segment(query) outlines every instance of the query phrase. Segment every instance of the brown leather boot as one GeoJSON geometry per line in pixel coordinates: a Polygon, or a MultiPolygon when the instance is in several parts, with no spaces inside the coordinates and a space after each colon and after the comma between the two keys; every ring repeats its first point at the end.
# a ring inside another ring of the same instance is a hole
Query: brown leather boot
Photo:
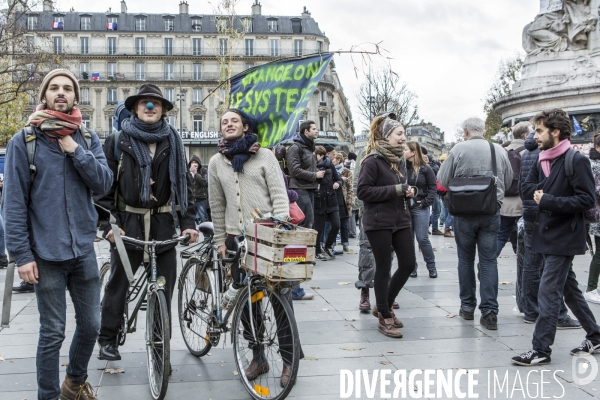
{"type": "MultiPolygon", "coordinates": [[[[282,371],[282,373],[280,381],[280,386],[284,388],[287,386],[291,377],[292,369],[291,365],[286,364],[284,363],[282,371]]],[[[292,383],[295,384],[295,381],[292,383]]]]}
{"type": "MultiPolygon", "coordinates": [[[[403,323],[402,322],[399,318],[395,317],[395,313],[393,312],[393,308],[391,308],[390,311],[392,318],[394,322],[394,326],[401,328],[403,327],[403,323]]],[[[377,317],[381,314],[378,311],[377,306],[374,306],[372,313],[372,314],[377,317]]]]}
{"type": "Polygon", "coordinates": [[[381,333],[389,337],[396,338],[402,338],[402,334],[398,328],[394,324],[394,318],[385,318],[378,312],[378,317],[379,323],[378,328],[381,333]]]}
{"type": "Polygon", "coordinates": [[[369,296],[369,289],[367,288],[361,288],[361,296],[359,306],[359,310],[364,312],[368,312],[371,308],[369,296]]]}
{"type": "Polygon", "coordinates": [[[256,377],[269,371],[269,365],[267,361],[266,360],[261,364],[260,365],[255,361],[253,360],[246,371],[245,372],[247,379],[251,381],[252,380],[256,379],[256,377]]]}
{"type": "Polygon", "coordinates": [[[97,397],[95,396],[93,388],[89,382],[87,382],[87,375],[83,383],[78,383],[72,382],[70,377],[67,374],[61,388],[61,393],[58,400],[97,400],[97,397]]]}
{"type": "Polygon", "coordinates": [[[452,233],[450,228],[446,228],[443,235],[445,237],[454,237],[454,235],[452,233]]]}

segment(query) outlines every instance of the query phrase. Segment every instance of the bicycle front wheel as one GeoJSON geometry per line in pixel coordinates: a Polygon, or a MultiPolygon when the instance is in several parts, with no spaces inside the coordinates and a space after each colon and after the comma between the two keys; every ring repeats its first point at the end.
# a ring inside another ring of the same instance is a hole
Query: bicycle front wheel
{"type": "Polygon", "coordinates": [[[147,309],[146,324],[148,371],[149,381],[152,397],[156,400],[162,400],[166,395],[171,368],[170,361],[170,328],[169,315],[165,295],[163,290],[150,290],[148,297],[148,304],[147,309]]]}
{"type": "Polygon", "coordinates": [[[252,293],[250,302],[247,289],[240,292],[233,322],[232,331],[235,362],[242,382],[249,393],[255,399],[285,399],[292,389],[298,372],[300,348],[299,336],[293,312],[289,303],[291,297],[282,295],[265,284],[260,284],[252,287],[252,293]],[[245,373],[252,365],[259,375],[253,376],[245,373]],[[284,371],[288,377],[285,381],[281,379],[284,371]]]}
{"type": "Polygon", "coordinates": [[[210,270],[207,271],[207,257],[205,254],[201,259],[195,258],[190,258],[186,263],[180,275],[178,286],[178,308],[180,327],[184,341],[190,353],[197,357],[201,357],[207,354],[211,348],[208,331],[209,325],[208,321],[211,321],[213,317],[213,310],[212,305],[213,299],[213,295],[211,290],[210,281],[212,274],[210,270]]]}
{"type": "Polygon", "coordinates": [[[105,287],[108,282],[110,275],[111,269],[111,265],[109,262],[105,262],[102,266],[100,270],[100,284],[101,286],[100,298],[101,302],[104,296],[105,287]]]}

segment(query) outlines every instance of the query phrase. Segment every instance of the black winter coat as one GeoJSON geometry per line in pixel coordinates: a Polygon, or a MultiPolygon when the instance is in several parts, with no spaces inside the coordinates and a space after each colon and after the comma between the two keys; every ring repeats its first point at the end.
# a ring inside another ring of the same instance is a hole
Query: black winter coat
{"type": "Polygon", "coordinates": [[[535,166],[538,161],[540,150],[537,142],[534,138],[534,134],[532,132],[525,142],[526,151],[524,151],[521,157],[521,161],[519,181],[519,192],[523,206],[523,219],[532,222],[534,222],[537,216],[539,207],[532,197],[526,198],[523,194],[523,185],[527,178],[529,173],[535,166]]]}
{"type": "Polygon", "coordinates": [[[537,163],[531,170],[523,186],[522,196],[532,199],[536,190],[543,190],[544,194],[539,205],[539,210],[534,227],[532,245],[532,251],[543,254],[570,256],[584,254],[586,250],[586,237],[587,233],[584,221],[584,211],[593,208],[595,204],[595,183],[589,159],[577,152],[574,157],[574,164],[572,181],[566,176],[564,164],[566,159],[564,154],[553,161],[550,176],[546,178],[543,173],[541,164],[537,163]]]}
{"type": "Polygon", "coordinates": [[[434,172],[429,165],[422,166],[419,170],[419,174],[416,178],[412,164],[413,162],[407,161],[406,165],[407,171],[407,183],[411,186],[416,186],[418,190],[414,202],[421,201],[420,207],[424,208],[428,208],[434,203],[437,192],[436,177],[434,172]]]}
{"type": "MultiPolygon", "coordinates": [[[[409,228],[411,224],[411,216],[403,192],[399,194],[396,188],[398,184],[406,184],[406,165],[402,162],[398,168],[403,177],[398,176],[391,168],[390,163],[381,155],[375,152],[362,161],[357,187],[357,198],[363,201],[364,207],[362,218],[362,226],[366,232],[376,230],[394,230],[409,228]]],[[[405,189],[407,185],[402,185],[405,189]]]]}
{"type": "MultiPolygon", "coordinates": [[[[122,152],[121,174],[118,174],[118,162],[114,155],[114,148],[115,134],[111,134],[105,141],[103,148],[109,167],[112,171],[115,178],[110,191],[103,195],[95,197],[95,201],[101,206],[109,210],[115,216],[118,226],[124,231],[126,236],[144,240],[144,230],[143,215],[123,211],[125,205],[138,208],[144,207],[140,199],[140,168],[131,147],[129,136],[124,132],[120,132],[118,147],[122,152]],[[119,211],[115,202],[115,192],[117,188],[120,201],[119,211]]],[[[157,200],[151,205],[155,207],[161,207],[169,204],[171,194],[169,172],[169,163],[170,147],[168,138],[157,144],[152,166],[151,176],[155,182],[151,187],[151,193],[157,200]]],[[[150,232],[150,238],[159,241],[171,239],[176,232],[175,222],[172,213],[156,213],[151,215],[150,232]]],[[[190,186],[188,186],[188,201],[187,208],[178,214],[181,230],[190,229],[195,229],[195,220],[194,197],[190,186]]],[[[105,236],[111,229],[110,225],[102,226],[105,236]]],[[[160,248],[158,252],[162,252],[177,245],[173,244],[172,246],[160,248]]]]}
{"type": "Polygon", "coordinates": [[[317,170],[324,170],[325,174],[323,178],[317,179],[319,186],[318,190],[315,193],[315,198],[314,209],[316,214],[324,214],[339,211],[339,203],[338,203],[336,190],[333,189],[333,185],[336,181],[341,187],[343,183],[334,166],[329,157],[325,156],[325,161],[322,167],[317,166],[317,170]]]}

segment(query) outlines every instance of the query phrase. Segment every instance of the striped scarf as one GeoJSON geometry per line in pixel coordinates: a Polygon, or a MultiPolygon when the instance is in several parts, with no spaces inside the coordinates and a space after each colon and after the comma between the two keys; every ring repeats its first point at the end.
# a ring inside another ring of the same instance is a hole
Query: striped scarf
{"type": "Polygon", "coordinates": [[[30,115],[28,119],[28,124],[37,127],[41,130],[51,139],[55,142],[62,136],[67,136],[75,132],[80,127],[82,120],[82,116],[80,111],[78,108],[74,107],[69,114],[58,111],[46,109],[46,104],[41,104],[36,107],[35,112],[30,115]]]}

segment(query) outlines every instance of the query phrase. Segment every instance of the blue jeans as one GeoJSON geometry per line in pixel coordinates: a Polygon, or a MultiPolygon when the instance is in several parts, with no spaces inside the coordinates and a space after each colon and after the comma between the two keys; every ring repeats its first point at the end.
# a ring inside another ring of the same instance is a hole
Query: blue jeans
{"type": "Polygon", "coordinates": [[[67,307],[65,289],[69,291],[76,315],[76,326],[69,352],[69,361],[66,371],[73,382],[82,383],[86,380],[89,359],[93,352],[100,328],[100,280],[95,251],[75,259],[56,262],[41,259],[34,253],[39,273],[38,284],[34,284],[40,318],[40,328],[36,359],[38,390],[38,399],[50,399],[55,400],[60,396],[59,365],[60,350],[65,337],[66,313],[67,307]]]}
{"type": "Polygon", "coordinates": [[[539,311],[539,316],[536,323],[532,341],[533,349],[546,356],[551,354],[551,346],[554,342],[559,315],[559,311],[563,296],[566,303],[582,326],[586,333],[586,338],[595,344],[600,343],[600,328],[581,291],[572,268],[573,256],[544,255],[544,265],[540,281],[538,297],[539,311]]]}
{"type": "MultiPolygon", "coordinates": [[[[415,237],[420,248],[428,270],[435,270],[436,268],[434,252],[429,238],[428,229],[428,224],[430,220],[429,209],[418,206],[411,210],[413,237],[415,237]]],[[[418,266],[418,263],[415,263],[415,270],[418,266]]]]}
{"type": "Polygon", "coordinates": [[[496,241],[499,228],[499,211],[493,215],[454,216],[454,224],[455,240],[457,245],[459,285],[461,304],[462,309],[467,312],[473,312],[477,306],[476,287],[476,278],[474,266],[476,250],[479,256],[480,270],[480,294],[481,302],[479,306],[483,317],[492,312],[498,315],[498,273],[496,253],[496,241]]]}
{"type": "Polygon", "coordinates": [[[292,291],[292,299],[295,300],[299,300],[305,295],[305,291],[301,286],[300,284],[293,286],[292,291]]]}
{"type": "Polygon", "coordinates": [[[431,207],[431,213],[430,217],[428,221],[428,226],[431,225],[433,229],[437,229],[439,225],[439,220],[441,209],[441,202],[439,197],[436,193],[434,201],[431,207]]]}
{"type": "Polygon", "coordinates": [[[448,207],[441,201],[441,212],[440,219],[443,224],[444,224],[445,228],[452,228],[453,226],[453,221],[454,217],[449,213],[448,207]]]}
{"type": "Polygon", "coordinates": [[[209,220],[208,218],[207,209],[208,204],[206,199],[202,199],[204,200],[195,201],[194,206],[195,204],[195,210],[196,214],[195,219],[196,223],[199,224],[205,222],[209,220]]]}
{"type": "MultiPolygon", "coordinates": [[[[526,319],[530,321],[535,321],[539,316],[538,296],[540,285],[540,280],[544,264],[543,255],[532,250],[533,231],[535,222],[524,220],[523,239],[523,245],[524,249],[521,273],[521,278],[517,277],[517,283],[521,282],[517,286],[517,304],[519,308],[524,314],[526,319]]],[[[560,310],[558,316],[558,321],[564,320],[568,315],[568,311],[564,301],[561,301],[560,310]]],[[[519,273],[519,267],[516,272],[519,273]]]]}
{"type": "Polygon", "coordinates": [[[520,217],[514,217],[500,216],[500,228],[498,232],[497,240],[496,249],[495,253],[497,258],[499,256],[502,250],[509,239],[512,232],[517,222],[520,217]]]}

